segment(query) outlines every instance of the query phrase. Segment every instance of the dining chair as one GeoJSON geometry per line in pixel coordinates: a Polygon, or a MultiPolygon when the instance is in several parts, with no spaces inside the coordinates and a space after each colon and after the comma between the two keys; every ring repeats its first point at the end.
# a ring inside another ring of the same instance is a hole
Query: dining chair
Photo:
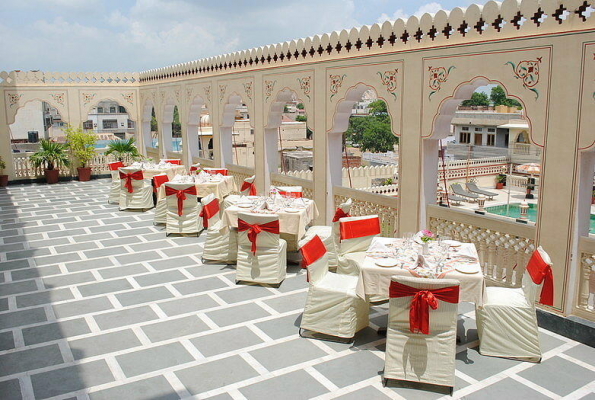
{"type": "Polygon", "coordinates": [[[209,261],[215,261],[224,262],[228,264],[237,262],[238,241],[237,229],[228,226],[223,224],[220,217],[220,213],[219,200],[211,193],[201,199],[202,209],[199,215],[204,229],[206,229],[206,238],[204,246],[202,259],[209,261]]]}
{"type": "Polygon", "coordinates": [[[367,251],[373,239],[380,234],[380,223],[378,215],[368,215],[370,216],[349,217],[339,218],[339,248],[337,249],[338,259],[338,265],[337,272],[342,274],[353,275],[359,275],[359,266],[364,260],[367,251]],[[344,257],[349,254],[349,258],[344,257]]]}
{"type": "MultiPolygon", "coordinates": [[[[154,225],[161,224],[166,224],[167,216],[167,200],[165,195],[161,198],[157,198],[155,209],[154,220],[154,225]]],[[[164,174],[153,175],[153,189],[155,194],[157,194],[159,190],[160,186],[169,181],[168,175],[164,173],[164,174]]]]}
{"type": "Polygon", "coordinates": [[[197,191],[194,183],[178,183],[168,182],[164,184],[167,208],[166,217],[166,236],[173,233],[180,234],[186,234],[199,233],[202,229],[202,225],[199,220],[199,213],[200,205],[197,198],[197,191]]]}
{"type": "Polygon", "coordinates": [[[121,186],[119,174],[119,169],[125,166],[120,160],[116,162],[108,163],[108,167],[110,171],[111,177],[111,182],[109,195],[108,199],[108,203],[115,204],[119,204],[120,190],[120,186],[121,186]]]}
{"type": "Polygon", "coordinates": [[[129,168],[119,168],[120,185],[119,210],[134,209],[138,209],[145,210],[153,208],[153,189],[149,179],[145,180],[141,169],[128,167],[129,168]]]}

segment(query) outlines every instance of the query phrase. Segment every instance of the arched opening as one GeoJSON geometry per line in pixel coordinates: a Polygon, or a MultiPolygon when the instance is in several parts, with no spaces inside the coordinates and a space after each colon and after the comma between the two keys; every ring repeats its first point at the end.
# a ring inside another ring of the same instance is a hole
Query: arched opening
{"type": "Polygon", "coordinates": [[[11,146],[14,153],[36,151],[38,147],[38,143],[40,139],[49,139],[61,142],[65,142],[65,137],[63,130],[66,126],[68,122],[64,121],[57,108],[47,102],[39,100],[34,100],[28,102],[23,106],[18,109],[14,122],[9,125],[11,146]]]}
{"type": "Polygon", "coordinates": [[[187,133],[187,137],[189,149],[190,158],[213,159],[212,146],[212,127],[210,114],[203,100],[199,95],[193,98],[189,107],[189,111],[187,133]],[[211,146],[211,149],[208,148],[210,142],[211,146]]]}
{"type": "Polygon", "coordinates": [[[141,127],[145,148],[158,148],[158,126],[153,103],[148,100],[143,107],[142,112],[142,122],[141,127]]]}
{"type": "Polygon", "coordinates": [[[458,88],[453,97],[444,102],[436,119],[432,137],[424,140],[424,204],[439,204],[475,212],[504,216],[529,223],[536,222],[537,215],[542,149],[531,143],[530,136],[531,125],[520,100],[508,95],[499,83],[489,81],[485,78],[479,78],[458,88]]]}
{"type": "Polygon", "coordinates": [[[180,153],[182,149],[181,127],[178,110],[177,106],[171,98],[168,98],[166,102],[163,106],[163,111],[161,125],[161,135],[163,143],[163,155],[168,157],[168,153],[180,153]]]}
{"type": "Polygon", "coordinates": [[[251,124],[250,117],[246,104],[243,102],[242,97],[235,93],[229,96],[228,101],[223,107],[223,113],[222,124],[220,128],[220,146],[221,158],[224,166],[233,165],[237,165],[250,168],[254,168],[255,163],[254,144],[254,130],[251,124]]]}
{"type": "Polygon", "coordinates": [[[114,140],[128,139],[136,136],[136,125],[135,121],[131,120],[127,109],[116,101],[112,100],[101,100],[95,106],[91,108],[88,114],[87,119],[83,124],[83,129],[93,131],[97,137],[97,147],[102,148],[106,147],[109,141],[114,140]]]}

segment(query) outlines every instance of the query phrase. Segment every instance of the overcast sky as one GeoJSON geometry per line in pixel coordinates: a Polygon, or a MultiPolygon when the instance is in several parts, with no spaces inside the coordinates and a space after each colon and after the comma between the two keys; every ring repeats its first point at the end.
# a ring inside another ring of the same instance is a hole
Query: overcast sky
{"type": "Polygon", "coordinates": [[[438,2],[395,0],[307,0],[289,1],[267,0],[6,0],[1,0],[0,39],[0,70],[87,71],[140,71],[250,48],[372,23],[458,7],[465,7],[472,3],[484,4],[486,0],[442,0],[438,2]]]}

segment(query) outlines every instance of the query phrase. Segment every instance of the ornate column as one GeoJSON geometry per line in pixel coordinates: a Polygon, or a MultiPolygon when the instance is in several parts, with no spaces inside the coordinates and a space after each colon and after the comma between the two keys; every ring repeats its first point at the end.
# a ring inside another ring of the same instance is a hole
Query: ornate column
{"type": "Polygon", "coordinates": [[[316,111],[315,115],[308,115],[308,118],[316,118],[311,125],[314,131],[313,144],[313,150],[314,166],[313,170],[314,190],[314,199],[319,212],[319,216],[315,223],[324,225],[331,222],[330,219],[333,214],[333,210],[334,202],[332,196],[332,190],[330,176],[330,165],[328,155],[328,135],[326,131],[326,103],[327,99],[326,92],[326,71],[325,67],[320,65],[315,67],[313,87],[314,108],[316,111]]]}

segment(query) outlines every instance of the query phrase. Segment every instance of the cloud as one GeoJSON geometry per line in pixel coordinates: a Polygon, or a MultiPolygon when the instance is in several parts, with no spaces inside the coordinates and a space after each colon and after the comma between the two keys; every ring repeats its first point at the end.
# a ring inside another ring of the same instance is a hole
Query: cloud
{"type": "MultiPolygon", "coordinates": [[[[443,9],[440,3],[434,2],[424,4],[417,9],[412,15],[419,17],[426,13],[434,14],[443,9]]],[[[411,15],[406,14],[403,9],[398,9],[390,16],[385,13],[383,13],[378,17],[377,22],[382,23],[386,21],[393,21],[399,19],[408,19],[411,15]]]]}

